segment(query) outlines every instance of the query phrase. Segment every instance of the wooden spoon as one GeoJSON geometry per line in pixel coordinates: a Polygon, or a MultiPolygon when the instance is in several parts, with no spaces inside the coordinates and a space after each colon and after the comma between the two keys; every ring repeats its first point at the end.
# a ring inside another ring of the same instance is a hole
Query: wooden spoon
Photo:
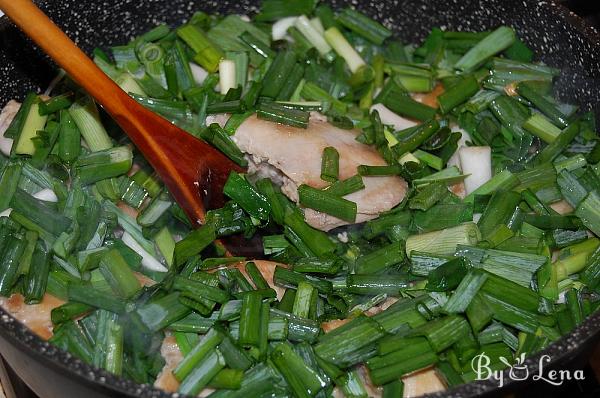
{"type": "Polygon", "coordinates": [[[34,4],[29,0],[0,0],[0,9],[36,43],[105,109],[115,120],[158,173],[177,202],[184,210],[194,225],[198,225],[203,222],[206,209],[222,207],[223,201],[222,188],[231,170],[242,171],[239,167],[220,152],[137,103],[105,74],[34,4]]]}

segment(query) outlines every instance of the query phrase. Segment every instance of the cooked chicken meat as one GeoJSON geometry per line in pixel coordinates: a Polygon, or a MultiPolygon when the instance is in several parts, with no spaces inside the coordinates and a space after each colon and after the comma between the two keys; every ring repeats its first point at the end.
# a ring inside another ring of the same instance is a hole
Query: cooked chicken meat
{"type": "Polygon", "coordinates": [[[180,384],[173,374],[173,371],[183,359],[183,355],[180,351],[174,336],[168,335],[163,340],[160,352],[165,361],[164,367],[158,375],[154,385],[156,387],[164,390],[168,392],[176,392],[178,389],[180,384]]]}
{"type": "Polygon", "coordinates": [[[0,306],[11,315],[30,329],[42,339],[47,340],[51,338],[53,334],[53,325],[51,319],[51,310],[65,303],[65,302],[49,294],[45,294],[40,303],[31,305],[27,305],[24,301],[24,297],[20,294],[13,294],[8,298],[4,297],[0,297],[0,306]]]}
{"type": "Polygon", "coordinates": [[[425,394],[446,390],[446,386],[439,376],[435,369],[431,368],[427,368],[412,373],[408,375],[403,376],[402,380],[404,384],[404,389],[403,398],[409,398],[418,397],[425,394]]]}
{"type": "MultiPolygon", "coordinates": [[[[376,150],[355,140],[358,130],[344,130],[333,126],[320,118],[312,117],[308,129],[295,128],[258,119],[256,116],[250,116],[237,130],[233,139],[240,149],[248,154],[251,162],[250,171],[277,180],[281,184],[283,192],[292,200],[298,201],[297,187],[303,183],[316,188],[323,188],[329,184],[320,178],[322,152],[324,148],[330,146],[335,147],[340,155],[340,179],[346,179],[357,174],[357,165],[386,165],[384,161],[376,150]]],[[[357,203],[358,210],[356,222],[363,222],[377,217],[380,213],[388,210],[397,205],[404,197],[408,186],[402,178],[395,176],[363,177],[365,189],[348,195],[344,198],[357,203]]],[[[306,208],[305,213],[306,221],[314,227],[326,231],[348,223],[334,217],[306,208]]]]}

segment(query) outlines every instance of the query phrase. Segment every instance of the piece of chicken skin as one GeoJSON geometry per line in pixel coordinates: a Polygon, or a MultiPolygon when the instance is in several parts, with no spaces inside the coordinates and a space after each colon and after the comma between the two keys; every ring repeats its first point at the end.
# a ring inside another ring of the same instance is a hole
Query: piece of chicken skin
{"type": "MultiPolygon", "coordinates": [[[[329,183],[320,179],[323,148],[330,146],[336,148],[340,155],[339,179],[344,180],[357,174],[357,165],[385,165],[386,163],[375,149],[355,140],[359,132],[355,130],[343,130],[328,123],[321,118],[311,116],[308,129],[296,128],[259,119],[255,116],[251,116],[239,127],[232,138],[241,150],[250,156],[249,172],[273,179],[282,185],[282,192],[293,201],[298,202],[297,187],[303,184],[316,188],[325,188],[329,183]]],[[[375,218],[381,213],[390,209],[399,204],[406,194],[407,184],[403,179],[397,176],[384,176],[382,177],[363,177],[365,189],[345,196],[349,200],[357,203],[357,223],[375,218]]],[[[305,219],[313,227],[326,231],[349,223],[331,216],[309,209],[305,209],[305,219]]]]}

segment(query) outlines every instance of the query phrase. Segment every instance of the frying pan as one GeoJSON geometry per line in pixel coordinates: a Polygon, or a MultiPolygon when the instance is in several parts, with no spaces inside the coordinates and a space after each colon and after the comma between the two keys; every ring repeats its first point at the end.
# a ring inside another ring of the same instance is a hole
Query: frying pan
{"type": "MultiPolygon", "coordinates": [[[[600,118],[600,35],[564,8],[549,1],[499,0],[331,0],[331,5],[335,8],[352,5],[390,27],[400,39],[408,43],[419,43],[434,26],[452,30],[487,30],[502,24],[513,26],[523,40],[535,50],[539,60],[561,69],[562,73],[555,87],[561,100],[582,105],[583,110],[592,110],[600,118]]],[[[200,9],[209,12],[251,14],[257,11],[259,1],[237,0],[190,1],[186,0],[40,0],[37,4],[88,53],[96,46],[105,47],[123,43],[161,22],[174,26],[181,23],[195,11],[200,9]]],[[[40,339],[0,308],[0,353],[23,381],[42,398],[69,397],[176,397],[147,385],[140,385],[94,368],[40,339]]],[[[5,18],[1,18],[0,26],[0,106],[12,98],[21,99],[28,90],[43,91],[55,73],[52,64],[5,18]]],[[[576,368],[586,361],[600,339],[600,313],[595,313],[571,333],[525,361],[531,374],[537,374],[541,355],[548,355],[552,360],[544,364],[544,369],[561,369],[576,368]]],[[[505,387],[501,392],[494,381],[481,381],[467,384],[433,396],[458,397],[505,394],[509,390],[523,389],[523,383],[511,381],[505,372],[505,387]]]]}

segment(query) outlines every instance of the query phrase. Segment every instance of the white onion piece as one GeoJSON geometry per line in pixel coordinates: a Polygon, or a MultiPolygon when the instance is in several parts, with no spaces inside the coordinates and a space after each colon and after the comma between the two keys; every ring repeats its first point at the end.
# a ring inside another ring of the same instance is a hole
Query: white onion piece
{"type": "Polygon", "coordinates": [[[464,181],[467,195],[469,194],[491,179],[492,175],[491,160],[491,148],[488,146],[482,146],[474,147],[463,147],[458,150],[461,167],[463,174],[470,174],[464,181]]]}
{"type": "Polygon", "coordinates": [[[3,217],[9,217],[11,212],[12,212],[12,208],[7,208],[7,209],[1,212],[0,213],[0,218],[3,217]]]}
{"type": "Polygon", "coordinates": [[[43,189],[32,195],[34,197],[37,199],[48,202],[58,202],[58,199],[54,191],[51,189],[45,188],[47,189],[43,189]]]}
{"type": "Polygon", "coordinates": [[[201,85],[204,81],[208,75],[208,72],[200,66],[190,61],[189,65],[194,79],[197,84],[201,85]]]}
{"type": "Polygon", "coordinates": [[[124,232],[122,238],[123,243],[129,247],[137,253],[142,257],[142,266],[147,269],[158,272],[167,272],[168,270],[155,258],[142,247],[128,232],[124,232]]]}
{"type": "Polygon", "coordinates": [[[395,130],[402,130],[418,125],[414,121],[404,118],[396,114],[382,104],[378,104],[372,105],[371,110],[377,110],[379,114],[381,120],[383,124],[392,125],[395,130]]]}
{"type": "MultiPolygon", "coordinates": [[[[362,57],[337,28],[331,27],[323,35],[328,45],[334,49],[336,53],[344,59],[348,67],[352,73],[356,72],[362,67],[366,65],[366,63],[362,57]]],[[[318,35],[320,34],[307,19],[308,23],[314,32],[318,35]]],[[[300,28],[298,29],[304,33],[300,28]]],[[[304,17],[303,15],[299,20],[304,17]]]]}
{"type": "Polygon", "coordinates": [[[275,41],[284,39],[287,33],[287,30],[292,26],[293,26],[297,18],[298,17],[287,17],[279,20],[273,24],[272,29],[272,40],[275,41]]]}
{"type": "Polygon", "coordinates": [[[220,94],[225,95],[231,89],[237,87],[236,76],[236,66],[234,62],[230,60],[224,59],[219,62],[219,76],[220,94]]]}
{"type": "Polygon", "coordinates": [[[315,17],[310,20],[311,25],[321,34],[323,35],[325,32],[324,26],[319,18],[320,17],[315,17]]]}

